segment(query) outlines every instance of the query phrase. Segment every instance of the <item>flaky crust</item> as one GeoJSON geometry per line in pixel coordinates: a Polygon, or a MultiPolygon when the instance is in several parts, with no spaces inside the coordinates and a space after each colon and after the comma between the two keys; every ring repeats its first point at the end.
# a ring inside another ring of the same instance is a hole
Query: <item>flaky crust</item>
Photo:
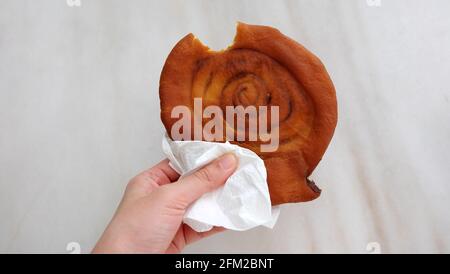
{"type": "Polygon", "coordinates": [[[274,152],[261,152],[259,142],[246,141],[233,143],[250,149],[256,153],[264,160],[268,175],[268,182],[272,205],[287,203],[311,201],[320,195],[320,189],[311,181],[307,179],[321,159],[332,137],[337,121],[337,104],[334,86],[325,68],[319,59],[300,44],[284,35],[276,29],[270,27],[238,23],[234,43],[226,49],[218,52],[212,51],[190,33],[178,42],[169,55],[162,71],[160,81],[161,120],[170,135],[172,125],[178,120],[171,117],[171,110],[178,105],[186,105],[193,111],[193,97],[203,97],[203,108],[209,105],[219,105],[225,110],[226,105],[255,105],[280,106],[280,121],[279,130],[280,142],[279,149],[274,152]]]}

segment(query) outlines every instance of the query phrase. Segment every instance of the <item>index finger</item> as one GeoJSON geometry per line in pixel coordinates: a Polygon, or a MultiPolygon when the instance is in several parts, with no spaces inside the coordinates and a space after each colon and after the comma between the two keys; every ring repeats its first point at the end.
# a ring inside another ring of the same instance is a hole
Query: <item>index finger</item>
{"type": "Polygon", "coordinates": [[[156,165],[142,172],[141,174],[145,176],[150,177],[153,181],[159,185],[170,183],[177,181],[180,176],[169,164],[169,160],[168,159],[164,159],[156,165]]]}

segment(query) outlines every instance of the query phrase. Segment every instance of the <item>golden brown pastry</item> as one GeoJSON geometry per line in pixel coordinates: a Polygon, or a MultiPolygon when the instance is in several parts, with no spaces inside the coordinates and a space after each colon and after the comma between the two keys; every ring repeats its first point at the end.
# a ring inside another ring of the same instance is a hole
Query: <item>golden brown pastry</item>
{"type": "MultiPolygon", "coordinates": [[[[251,149],[263,159],[268,173],[268,182],[272,205],[286,203],[310,201],[320,196],[320,190],[308,177],[313,171],[321,159],[332,137],[337,121],[337,104],[334,86],[324,66],[318,58],[301,45],[273,28],[265,26],[250,25],[239,23],[233,45],[224,50],[215,52],[204,45],[190,33],[177,43],[168,57],[161,74],[160,85],[161,119],[169,135],[172,127],[177,120],[171,117],[171,110],[178,105],[187,105],[192,111],[194,98],[203,98],[203,108],[212,105],[219,105],[225,113],[225,106],[279,106],[279,148],[272,152],[263,152],[260,148],[261,141],[232,141],[232,143],[251,149]]],[[[249,130],[247,123],[244,129],[235,127],[234,131],[249,130]]]]}

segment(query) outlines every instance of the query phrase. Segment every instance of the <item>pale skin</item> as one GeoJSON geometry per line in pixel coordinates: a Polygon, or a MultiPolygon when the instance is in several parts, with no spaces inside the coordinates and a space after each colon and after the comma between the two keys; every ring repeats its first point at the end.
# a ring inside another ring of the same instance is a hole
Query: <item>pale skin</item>
{"type": "Polygon", "coordinates": [[[225,154],[191,175],[179,179],[179,174],[170,167],[167,160],[162,161],[153,167],[137,175],[128,184],[121,202],[114,216],[93,250],[92,253],[179,253],[189,244],[224,230],[224,228],[216,227],[207,232],[199,233],[193,230],[187,225],[182,223],[183,216],[188,206],[204,194],[221,186],[235,170],[237,166],[237,158],[232,154],[225,154]]]}

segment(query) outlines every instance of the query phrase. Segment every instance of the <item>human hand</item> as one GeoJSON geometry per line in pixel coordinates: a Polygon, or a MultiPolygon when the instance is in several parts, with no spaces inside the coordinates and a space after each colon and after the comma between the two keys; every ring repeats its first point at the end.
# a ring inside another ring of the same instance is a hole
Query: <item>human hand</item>
{"type": "Polygon", "coordinates": [[[209,231],[201,233],[194,231],[187,225],[182,223],[183,216],[188,206],[204,194],[213,190],[224,184],[227,179],[235,170],[237,166],[237,158],[232,154],[225,154],[196,172],[179,180],[179,176],[168,164],[167,159],[134,177],[128,184],[121,202],[113,218],[93,250],[92,253],[178,253],[188,244],[225,229],[217,226],[209,231]]]}

